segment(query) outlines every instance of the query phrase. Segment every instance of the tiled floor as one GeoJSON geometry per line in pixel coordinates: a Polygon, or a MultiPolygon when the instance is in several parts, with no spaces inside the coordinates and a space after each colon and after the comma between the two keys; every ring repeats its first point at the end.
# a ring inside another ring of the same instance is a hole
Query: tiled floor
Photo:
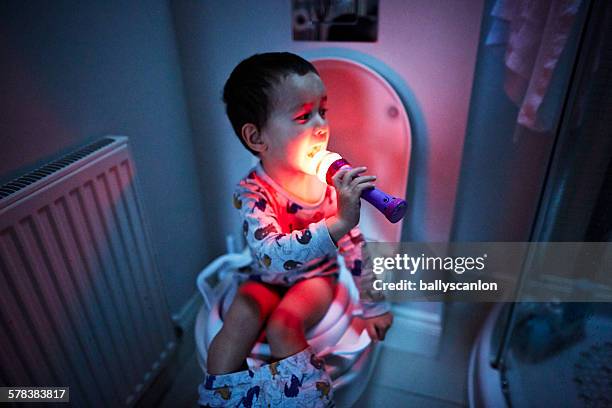
{"type": "MultiPolygon", "coordinates": [[[[467,375],[470,351],[481,324],[483,323],[491,304],[466,304],[457,303],[447,305],[444,328],[438,352],[434,358],[390,348],[383,349],[369,385],[356,407],[378,407],[382,406],[405,407],[456,407],[467,406],[467,375]]],[[[393,336],[408,336],[411,334],[394,332],[393,336]]]]}
{"type": "MultiPolygon", "coordinates": [[[[446,309],[444,330],[436,357],[429,357],[388,347],[383,347],[369,385],[356,405],[358,408],[381,407],[387,406],[398,407],[435,407],[446,408],[467,406],[467,375],[469,354],[476,335],[490,308],[490,304],[462,304],[457,303],[448,305],[446,309]]],[[[180,370],[173,385],[165,395],[160,405],[162,407],[197,407],[197,385],[201,381],[202,373],[199,367],[194,353],[180,370]]],[[[410,336],[410,333],[396,332],[389,332],[390,336],[410,336]]],[[[193,342],[186,341],[181,347],[194,347],[193,342]]],[[[186,332],[184,336],[193,336],[193,332],[186,332]]]]}

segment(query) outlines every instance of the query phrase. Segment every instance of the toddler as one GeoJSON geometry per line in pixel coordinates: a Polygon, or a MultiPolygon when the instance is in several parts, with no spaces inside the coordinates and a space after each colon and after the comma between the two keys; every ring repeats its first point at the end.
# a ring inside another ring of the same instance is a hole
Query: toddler
{"type": "Polygon", "coordinates": [[[289,53],[266,53],[255,55],[243,61],[234,69],[225,85],[223,96],[229,119],[242,144],[261,160],[238,185],[233,198],[235,207],[239,210],[244,234],[254,260],[247,279],[241,284],[224,320],[222,328],[209,346],[206,379],[199,389],[201,406],[333,406],[333,391],[322,361],[317,358],[305,340],[305,332],[322,318],[332,302],[338,275],[337,253],[341,254],[359,289],[366,330],[374,341],[383,340],[392,322],[389,304],[372,288],[373,274],[362,269],[362,251],[366,243],[358,228],[361,192],[374,186],[375,177],[364,175],[365,167],[339,171],[333,178],[333,188],[305,171],[315,153],[326,148],[329,138],[325,87],[313,65],[299,56],[289,53]],[[264,328],[274,363],[250,370],[245,360],[264,328]]]}

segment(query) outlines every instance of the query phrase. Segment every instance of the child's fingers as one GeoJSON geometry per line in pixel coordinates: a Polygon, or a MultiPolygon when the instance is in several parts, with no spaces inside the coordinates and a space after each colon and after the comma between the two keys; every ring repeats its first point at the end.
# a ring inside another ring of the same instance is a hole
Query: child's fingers
{"type": "Polygon", "coordinates": [[[370,182],[367,182],[359,184],[355,187],[355,191],[359,193],[360,194],[365,190],[373,188],[375,188],[375,187],[374,183],[370,182]]]}
{"type": "Polygon", "coordinates": [[[388,327],[386,327],[380,326],[382,327],[376,326],[376,330],[378,338],[380,341],[384,341],[388,327]]]}
{"type": "Polygon", "coordinates": [[[348,171],[347,169],[342,169],[338,171],[337,171],[332,178],[332,179],[334,186],[338,188],[342,186],[344,177],[348,171]]]}
{"type": "Polygon", "coordinates": [[[372,341],[377,342],[378,340],[378,335],[374,325],[372,324],[367,324],[366,327],[366,329],[372,341]]]}
{"type": "Polygon", "coordinates": [[[357,168],[346,169],[342,169],[337,172],[332,178],[333,183],[336,188],[349,187],[354,179],[357,178],[357,175],[366,171],[368,169],[365,167],[355,167],[357,168]]]}
{"type": "Polygon", "coordinates": [[[353,179],[351,183],[351,187],[354,187],[360,184],[367,182],[372,182],[376,180],[378,178],[375,176],[369,175],[371,176],[360,176],[353,179]]]}
{"type": "Polygon", "coordinates": [[[362,173],[366,171],[368,167],[362,166],[361,167],[351,168],[348,172],[347,174],[351,177],[351,179],[355,178],[359,173],[362,173]]]}
{"type": "Polygon", "coordinates": [[[368,169],[367,168],[362,166],[363,167],[358,167],[350,169],[344,176],[343,181],[342,179],[343,185],[348,187],[354,178],[355,179],[358,175],[359,174],[364,172],[368,169]]]}

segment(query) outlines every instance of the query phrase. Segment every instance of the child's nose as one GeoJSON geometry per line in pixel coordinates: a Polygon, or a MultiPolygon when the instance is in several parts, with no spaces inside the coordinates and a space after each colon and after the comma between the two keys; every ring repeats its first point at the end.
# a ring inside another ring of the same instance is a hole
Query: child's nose
{"type": "Polygon", "coordinates": [[[315,137],[319,140],[327,140],[328,132],[329,131],[325,128],[318,128],[320,129],[316,129],[314,133],[315,137]]]}

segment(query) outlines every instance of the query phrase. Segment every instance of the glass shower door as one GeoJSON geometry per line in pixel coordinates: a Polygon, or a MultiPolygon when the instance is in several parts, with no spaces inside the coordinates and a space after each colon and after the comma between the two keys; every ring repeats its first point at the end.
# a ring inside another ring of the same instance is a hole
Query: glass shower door
{"type": "MultiPolygon", "coordinates": [[[[612,242],[612,3],[595,0],[590,11],[578,61],[574,71],[569,97],[565,105],[561,126],[531,240],[551,242],[612,242]]],[[[500,370],[503,390],[508,403],[511,407],[567,406],[612,407],[612,303],[569,303],[553,302],[529,303],[514,303],[498,322],[502,335],[493,363],[500,370]]],[[[570,283],[575,287],[586,291],[593,283],[587,278],[592,271],[584,270],[580,278],[570,283]]],[[[534,278],[527,272],[522,277],[524,285],[534,278]]],[[[612,273],[612,265],[604,265],[604,273],[612,273]]]]}

